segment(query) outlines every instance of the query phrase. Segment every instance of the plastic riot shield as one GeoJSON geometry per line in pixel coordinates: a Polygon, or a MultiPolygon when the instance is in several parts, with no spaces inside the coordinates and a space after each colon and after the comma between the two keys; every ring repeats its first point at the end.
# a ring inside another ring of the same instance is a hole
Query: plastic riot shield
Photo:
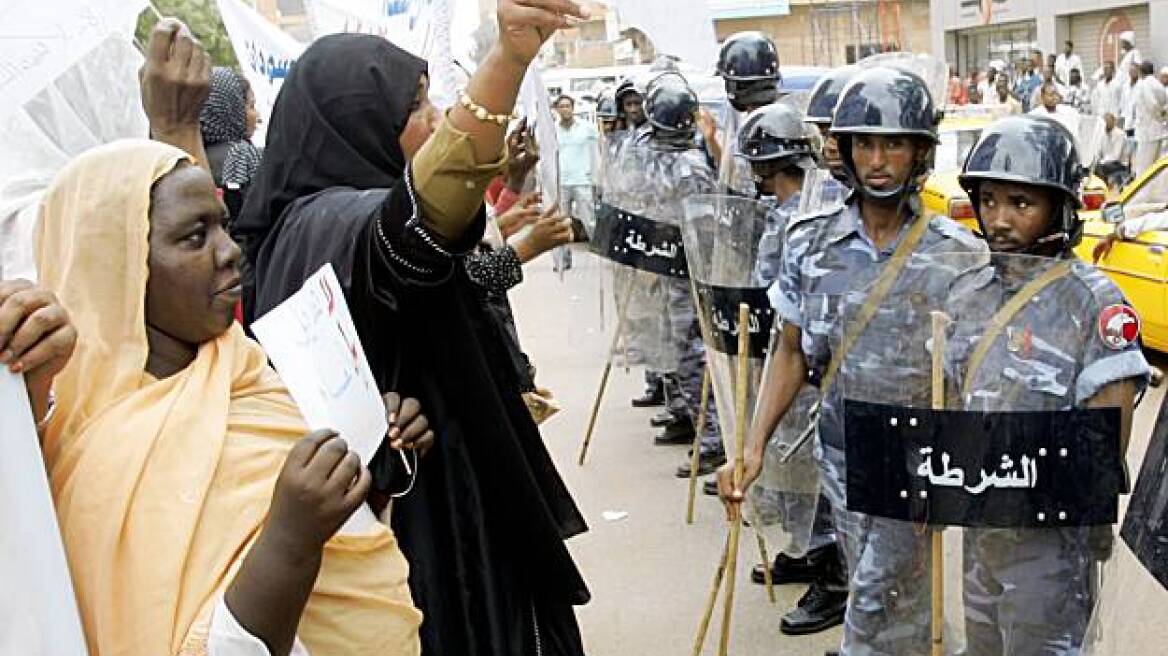
{"type": "MultiPolygon", "coordinates": [[[[1164,611],[1168,606],[1168,405],[1163,403],[1150,437],[1119,533],[1113,559],[1105,569],[1098,603],[1088,633],[1088,645],[1084,653],[1094,656],[1116,656],[1141,653],[1157,653],[1168,640],[1168,626],[1163,621],[1164,611]]],[[[1129,454],[1136,455],[1143,449],[1142,441],[1134,434],[1129,454]]]]}
{"type": "Polygon", "coordinates": [[[844,652],[927,654],[941,641],[944,653],[995,654],[1080,653],[1086,638],[1101,566],[1109,557],[1123,479],[1119,407],[1098,407],[1094,401],[1143,370],[1133,327],[1123,323],[1131,311],[1122,305],[1101,306],[1110,282],[1094,269],[1076,261],[975,252],[893,255],[869,286],[840,298],[841,323],[829,338],[838,369],[828,366],[824,381],[830,385],[819,424],[826,470],[845,493],[844,511],[837,515],[852,576],[844,652]]]}
{"type": "MultiPolygon", "coordinates": [[[[789,217],[767,205],[736,196],[706,195],[686,199],[684,232],[688,262],[706,350],[706,355],[725,446],[731,459],[734,454],[736,430],[740,421],[750,422],[771,343],[775,314],[767,294],[782,245],[781,237],[789,217]],[[750,332],[750,344],[746,418],[737,416],[735,407],[739,344],[738,335],[742,329],[750,332]],[[749,326],[738,326],[738,309],[741,302],[750,306],[749,326]]],[[[778,459],[787,444],[806,428],[808,423],[806,395],[800,395],[801,407],[794,408],[768,445],[765,472],[751,488],[746,517],[752,527],[760,531],[772,548],[797,557],[805,552],[816,507],[818,483],[816,469],[808,454],[782,464],[778,459]]]]}
{"type": "Polygon", "coordinates": [[[722,189],[728,192],[752,198],[756,196],[750,163],[738,155],[738,138],[740,129],[747,115],[734,109],[727,100],[720,108],[715,118],[719,126],[718,136],[722,150],[721,159],[718,165],[718,179],[722,189]]]}
{"type": "Polygon", "coordinates": [[[624,307],[631,341],[646,367],[661,372],[673,372],[678,368],[683,343],[692,323],[692,302],[689,291],[687,260],[681,232],[682,199],[689,194],[710,192],[714,186],[713,174],[698,151],[660,151],[649,147],[645,140],[633,137],[623,146],[616,170],[611,175],[597,214],[597,227],[591,241],[592,251],[635,273],[616,282],[618,311],[624,307]],[[632,302],[624,300],[631,293],[632,302]]]}
{"type": "Polygon", "coordinates": [[[949,74],[948,64],[928,54],[907,52],[893,52],[872,55],[860,60],[856,65],[862,68],[886,67],[911,72],[922,78],[929,90],[935,104],[939,107],[944,106],[947,97],[949,74]]]}

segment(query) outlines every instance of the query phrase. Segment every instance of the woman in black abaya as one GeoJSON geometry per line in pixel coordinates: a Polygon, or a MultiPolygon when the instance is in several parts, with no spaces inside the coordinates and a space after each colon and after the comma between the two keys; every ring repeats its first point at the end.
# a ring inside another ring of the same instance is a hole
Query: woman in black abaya
{"type": "MultiPolygon", "coordinates": [[[[317,40],[297,61],[283,87],[270,121],[265,157],[234,230],[250,261],[245,276],[245,313],[250,321],[280,303],[326,262],[335,267],[379,386],[421,399],[439,437],[435,449],[420,462],[416,485],[392,509],[392,525],[410,564],[410,588],[425,617],[421,632],[424,653],[434,656],[581,656],[583,649],[572,606],[587,603],[590,595],[563,541],[587,528],[558,474],[524,405],[496,322],[489,320],[458,259],[478,243],[484,230],[483,191],[502,166],[504,128],[488,116],[511,113],[525,68],[549,34],[583,11],[567,0],[500,0],[501,41],[468,84],[463,103],[441,118],[428,103],[426,63],[375,37],[339,34],[317,40]]],[[[400,491],[409,478],[392,468],[397,457],[378,457],[373,466],[383,492],[400,491]]]]}

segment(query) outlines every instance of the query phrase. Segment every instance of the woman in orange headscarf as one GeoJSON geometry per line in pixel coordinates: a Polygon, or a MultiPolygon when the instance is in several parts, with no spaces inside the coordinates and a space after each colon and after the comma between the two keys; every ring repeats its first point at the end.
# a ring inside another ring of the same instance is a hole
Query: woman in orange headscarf
{"type": "MultiPolygon", "coordinates": [[[[231,319],[239,294],[239,251],[222,226],[226,214],[209,174],[190,164],[184,152],[153,141],[124,141],[95,149],[77,159],[60,174],[43,201],[38,254],[42,282],[59,296],[78,332],[76,352],[54,383],[58,407],[45,432],[43,447],[90,654],[203,654],[237,638],[275,653],[417,655],[420,618],[407,587],[408,567],[390,530],[379,523],[362,534],[333,536],[348,516],[364,502],[370,475],[342,441],[326,431],[311,433],[260,348],[231,319]]],[[[391,436],[417,448],[433,440],[422,422],[399,416],[391,436]]]]}

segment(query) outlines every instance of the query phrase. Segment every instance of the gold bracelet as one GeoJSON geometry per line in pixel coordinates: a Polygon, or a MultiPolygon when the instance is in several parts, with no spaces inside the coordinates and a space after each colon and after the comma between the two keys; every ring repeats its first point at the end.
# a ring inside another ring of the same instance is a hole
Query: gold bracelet
{"type": "Polygon", "coordinates": [[[475,102],[468,94],[465,90],[460,92],[459,105],[472,114],[477,120],[485,122],[493,122],[502,127],[506,127],[511,121],[518,120],[519,116],[514,110],[509,114],[492,114],[484,107],[475,102]]]}

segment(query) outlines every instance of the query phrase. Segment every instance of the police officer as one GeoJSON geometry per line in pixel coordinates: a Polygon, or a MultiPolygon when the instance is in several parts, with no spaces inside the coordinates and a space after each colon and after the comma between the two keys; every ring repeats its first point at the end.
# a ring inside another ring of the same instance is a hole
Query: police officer
{"type": "MultiPolygon", "coordinates": [[[[650,184],[646,187],[647,203],[659,217],[674,225],[680,225],[683,214],[682,203],[685,198],[697,194],[713,193],[716,189],[715,173],[695,143],[699,107],[696,95],[680,73],[668,72],[657,76],[648,86],[645,106],[648,129],[646,145],[654,154],[649,163],[650,184]]],[[[676,417],[653,442],[658,445],[691,443],[694,437],[694,419],[698,416],[705,360],[699,325],[689,280],[665,276],[661,282],[666,288],[668,303],[666,316],[670,345],[677,357],[677,378],[683,404],[679,407],[670,400],[670,409],[676,417]]],[[[725,460],[717,417],[711,398],[707,408],[699,456],[699,474],[710,473],[725,460]]],[[[678,477],[689,477],[689,459],[677,472],[678,477]]]]}
{"type": "MultiPolygon", "coordinates": [[[[753,111],[747,118],[740,132],[737,150],[750,165],[757,191],[762,201],[771,205],[759,248],[759,279],[762,285],[769,286],[778,278],[781,258],[789,222],[797,212],[807,174],[818,168],[814,146],[803,114],[788,105],[772,104],[753,111]]],[[[799,557],[776,554],[771,577],[777,583],[810,583],[811,587],[800,600],[796,610],[784,616],[780,626],[782,632],[793,635],[809,634],[824,630],[842,621],[847,593],[845,571],[832,524],[830,502],[822,495],[818,504],[806,555],[799,557]]],[[[757,565],[752,572],[752,581],[765,583],[764,565],[757,565]]],[[[808,496],[815,505],[815,497],[809,495],[791,495],[791,503],[808,496]]],[[[798,422],[795,433],[803,433],[805,422],[798,422]]],[[[800,528],[790,527],[787,531],[795,534],[800,528]]]]}
{"type": "Polygon", "coordinates": [[[848,180],[847,172],[844,168],[836,140],[830,130],[836,106],[841,92],[859,69],[853,65],[831,70],[817,82],[810,95],[806,112],[806,120],[817,127],[823,141],[822,150],[823,159],[835,179],[846,184],[848,180]]]}
{"type": "Polygon", "coordinates": [[[721,142],[714,138],[708,145],[714,159],[718,164],[720,179],[727,188],[748,195],[752,190],[750,172],[745,160],[735,157],[739,129],[745,114],[778,101],[781,77],[778,53],[773,41],[762,32],[748,31],[734,34],[727,38],[721,47],[715,73],[723,78],[727,99],[733,110],[727,112],[721,142]]]}
{"type": "MultiPolygon", "coordinates": [[[[844,654],[927,654],[929,630],[928,585],[922,585],[920,571],[908,567],[926,542],[908,526],[846,511],[842,390],[834,374],[847,354],[833,350],[843,342],[844,324],[836,305],[825,300],[847,294],[860,297],[881,275],[898,276],[907,255],[926,250],[984,250],[984,244],[949,218],[924,216],[920,205],[919,189],[931,166],[939,116],[924,80],[912,73],[879,66],[857,73],[841,94],[832,127],[853,192],[844,206],[795,223],[789,230],[779,278],[778,309],[783,329],[748,438],[745,476],[739,489],[734,488],[731,467],[719,468],[719,490],[730,515],[738,514],[745,490],[761,472],[765,444],[807,380],[816,382],[824,395],[818,421],[815,453],[823,491],[831,503],[839,543],[846,557],[849,580],[843,647],[844,654]]],[[[871,385],[880,385],[882,371],[860,371],[872,377],[871,385]]],[[[874,292],[866,302],[880,304],[874,292]]]]}
{"type": "MultiPolygon", "coordinates": [[[[1076,259],[1072,250],[1082,237],[1083,223],[1077,214],[1082,173],[1073,137],[1060,123],[1040,117],[1008,117],[987,128],[971,151],[960,177],[994,257],[991,277],[984,271],[958,278],[949,299],[956,333],[949,341],[947,366],[960,386],[967,411],[1047,411],[1096,406],[1120,406],[1124,444],[1130,426],[1133,398],[1150,373],[1136,337],[1138,318],[1115,285],[1094,267],[1076,259]],[[989,339],[990,347],[980,356],[970,356],[974,345],[989,339]],[[1020,296],[1025,301],[1014,313],[1004,308],[1007,301],[1020,296]],[[998,334],[985,334],[996,318],[1006,325],[998,334]]],[[[1016,529],[966,529],[964,535],[964,593],[968,654],[1080,654],[1095,599],[1097,564],[1110,553],[1111,527],[1016,529]]]]}

